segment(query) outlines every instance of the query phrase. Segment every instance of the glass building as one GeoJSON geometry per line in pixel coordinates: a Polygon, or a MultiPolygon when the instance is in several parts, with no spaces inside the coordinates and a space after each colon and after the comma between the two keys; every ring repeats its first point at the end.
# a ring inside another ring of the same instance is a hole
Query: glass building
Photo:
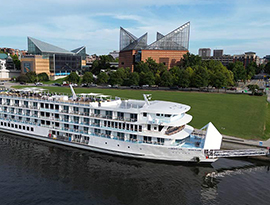
{"type": "MultiPolygon", "coordinates": [[[[64,75],[68,75],[72,72],[75,72],[81,70],[82,64],[82,60],[85,60],[86,56],[86,50],[85,46],[69,51],[53,45],[44,42],[31,37],[28,37],[28,54],[33,55],[41,55],[43,59],[49,59],[49,69],[50,73],[52,73],[56,76],[64,75]]],[[[38,70],[36,69],[30,69],[29,67],[29,70],[38,70]]]]}
{"type": "Polygon", "coordinates": [[[190,26],[190,21],[172,31],[166,35],[157,32],[156,41],[148,45],[147,42],[147,32],[142,37],[138,38],[127,31],[120,26],[120,42],[119,49],[120,47],[119,60],[119,67],[129,68],[133,71],[136,63],[147,60],[148,58],[152,58],[154,60],[158,63],[162,63],[169,69],[179,64],[183,56],[188,52],[189,46],[190,26]]]}
{"type": "Polygon", "coordinates": [[[183,25],[177,28],[171,32],[166,35],[160,34],[162,33],[157,32],[157,40],[149,45],[147,45],[147,33],[142,36],[138,38],[127,31],[121,27],[120,28],[120,51],[135,50],[188,50],[189,46],[190,24],[190,22],[188,22],[183,25]]]}

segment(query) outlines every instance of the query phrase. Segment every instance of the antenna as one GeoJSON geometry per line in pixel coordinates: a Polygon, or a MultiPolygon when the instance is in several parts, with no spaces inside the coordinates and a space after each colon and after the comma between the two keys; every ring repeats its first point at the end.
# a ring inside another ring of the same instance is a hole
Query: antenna
{"type": "Polygon", "coordinates": [[[75,100],[77,99],[77,96],[72,86],[72,84],[69,84],[72,94],[72,99],[75,100]]]}

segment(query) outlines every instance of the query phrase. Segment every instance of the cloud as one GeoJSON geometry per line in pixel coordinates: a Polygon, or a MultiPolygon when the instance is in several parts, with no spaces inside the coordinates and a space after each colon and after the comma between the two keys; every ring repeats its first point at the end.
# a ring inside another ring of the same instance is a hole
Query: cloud
{"type": "Polygon", "coordinates": [[[207,0],[141,0],[133,1],[123,0],[109,1],[101,0],[97,1],[81,0],[68,0],[64,1],[60,0],[42,0],[44,1],[30,0],[20,1],[10,0],[8,4],[1,5],[0,12],[2,16],[12,17],[0,22],[0,43],[18,48],[14,43],[18,43],[18,39],[23,39],[22,45],[22,49],[26,49],[26,37],[31,36],[52,44],[54,44],[67,49],[71,49],[85,44],[89,53],[105,54],[113,50],[117,50],[119,41],[119,27],[122,26],[133,34],[138,37],[148,31],[148,44],[155,40],[157,31],[166,34],[190,20],[191,22],[190,50],[196,53],[199,47],[222,47],[227,50],[231,51],[236,50],[257,50],[261,55],[265,55],[267,51],[264,47],[269,45],[268,41],[270,30],[269,24],[270,4],[267,0],[259,0],[255,3],[250,0],[240,0],[236,1],[230,0],[225,1],[207,0]],[[1,42],[1,39],[5,39],[5,43],[1,42]],[[12,42],[12,38],[17,40],[12,42]]]}

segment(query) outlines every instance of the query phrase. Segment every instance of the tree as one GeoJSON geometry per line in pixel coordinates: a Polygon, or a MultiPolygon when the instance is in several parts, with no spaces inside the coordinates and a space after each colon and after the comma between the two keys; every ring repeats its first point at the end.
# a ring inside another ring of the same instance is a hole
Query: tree
{"type": "Polygon", "coordinates": [[[249,90],[252,91],[252,95],[255,95],[253,94],[257,93],[258,89],[259,91],[259,86],[256,84],[252,84],[248,85],[249,90]]]}
{"type": "Polygon", "coordinates": [[[180,67],[184,68],[191,67],[198,65],[201,65],[202,63],[201,57],[197,55],[191,54],[189,52],[185,54],[184,54],[182,59],[180,61],[180,67]]]}
{"type": "Polygon", "coordinates": [[[241,80],[245,81],[246,79],[246,71],[244,67],[242,62],[238,61],[236,61],[236,62],[230,65],[229,66],[233,73],[235,82],[239,81],[237,80],[241,80]]]}
{"type": "Polygon", "coordinates": [[[180,72],[178,83],[177,85],[180,87],[185,88],[189,87],[190,83],[191,76],[190,75],[188,71],[183,69],[181,69],[180,72]]]}
{"type": "Polygon", "coordinates": [[[71,72],[67,77],[67,81],[68,81],[72,83],[79,83],[80,79],[80,78],[76,72],[71,72]]]}
{"type": "Polygon", "coordinates": [[[41,73],[37,75],[38,81],[49,81],[49,77],[47,73],[43,72],[44,73],[41,73]]]}
{"type": "Polygon", "coordinates": [[[138,73],[136,72],[132,72],[131,74],[130,72],[127,83],[128,86],[133,85],[139,85],[140,78],[138,73]]]}
{"type": "Polygon", "coordinates": [[[28,79],[26,75],[24,74],[21,75],[16,78],[17,83],[18,82],[24,82],[24,83],[28,82],[28,79]]]}
{"type": "Polygon", "coordinates": [[[19,70],[21,69],[21,64],[20,60],[19,60],[17,55],[16,54],[11,56],[12,58],[16,69],[19,70]]]}
{"type": "Polygon", "coordinates": [[[216,72],[214,75],[213,86],[219,89],[223,87],[226,87],[227,85],[227,80],[225,75],[223,74],[225,73],[220,72],[216,72]]]}
{"type": "Polygon", "coordinates": [[[37,82],[37,76],[35,72],[31,71],[29,72],[28,72],[25,74],[28,80],[27,81],[28,83],[32,83],[37,82]]]}
{"type": "Polygon", "coordinates": [[[178,85],[180,76],[180,68],[177,66],[172,67],[169,71],[171,73],[173,80],[173,85],[178,85]]]}
{"type": "Polygon", "coordinates": [[[106,84],[108,82],[109,78],[109,76],[104,72],[100,72],[97,77],[97,83],[100,84],[106,84]]]}
{"type": "Polygon", "coordinates": [[[255,74],[258,66],[257,65],[255,62],[251,62],[251,64],[250,62],[246,68],[246,79],[249,79],[250,80],[255,74]]]}
{"type": "Polygon", "coordinates": [[[83,75],[82,82],[83,83],[92,83],[93,81],[93,74],[91,72],[87,72],[83,75]]]}
{"type": "Polygon", "coordinates": [[[161,86],[168,87],[172,86],[173,84],[173,78],[170,72],[168,71],[166,71],[162,73],[161,78],[161,86]]]}
{"type": "Polygon", "coordinates": [[[150,70],[148,66],[145,62],[141,61],[139,63],[135,64],[134,71],[138,72],[139,73],[144,72],[145,73],[150,71],[150,70]]]}
{"type": "Polygon", "coordinates": [[[270,74],[270,62],[269,62],[265,65],[264,70],[264,72],[268,74],[270,74]]]}
{"type": "Polygon", "coordinates": [[[155,81],[155,79],[154,74],[150,71],[145,73],[143,72],[142,72],[138,75],[140,75],[140,85],[154,85],[155,81]]]}
{"type": "Polygon", "coordinates": [[[114,62],[114,60],[112,56],[110,55],[101,55],[103,56],[99,56],[99,59],[94,61],[92,65],[92,70],[91,70],[93,74],[97,75],[99,74],[101,70],[106,70],[110,68],[110,62],[114,62]]]}
{"type": "Polygon", "coordinates": [[[261,73],[261,71],[262,73],[265,67],[265,65],[263,64],[259,64],[261,65],[257,66],[257,68],[255,72],[257,74],[261,73]]]}
{"type": "Polygon", "coordinates": [[[209,82],[209,76],[207,68],[202,66],[196,66],[195,71],[194,69],[194,73],[192,77],[191,85],[195,87],[204,87],[208,86],[209,82]]]}

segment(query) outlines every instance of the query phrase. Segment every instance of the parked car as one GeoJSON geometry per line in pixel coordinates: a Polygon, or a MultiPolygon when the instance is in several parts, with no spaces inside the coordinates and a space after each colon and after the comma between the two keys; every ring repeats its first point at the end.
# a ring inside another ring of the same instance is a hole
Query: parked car
{"type": "Polygon", "coordinates": [[[61,84],[57,83],[52,84],[55,86],[61,86],[61,84]]]}
{"type": "Polygon", "coordinates": [[[35,84],[36,86],[40,86],[44,84],[40,82],[36,82],[35,84]]]}
{"type": "Polygon", "coordinates": [[[142,88],[148,88],[150,86],[148,85],[142,85],[142,88]]]}
{"type": "Polygon", "coordinates": [[[114,85],[111,87],[115,88],[119,88],[119,85],[114,85]]]}
{"type": "Polygon", "coordinates": [[[131,85],[130,88],[135,89],[140,89],[140,86],[136,85],[131,85]]]}

